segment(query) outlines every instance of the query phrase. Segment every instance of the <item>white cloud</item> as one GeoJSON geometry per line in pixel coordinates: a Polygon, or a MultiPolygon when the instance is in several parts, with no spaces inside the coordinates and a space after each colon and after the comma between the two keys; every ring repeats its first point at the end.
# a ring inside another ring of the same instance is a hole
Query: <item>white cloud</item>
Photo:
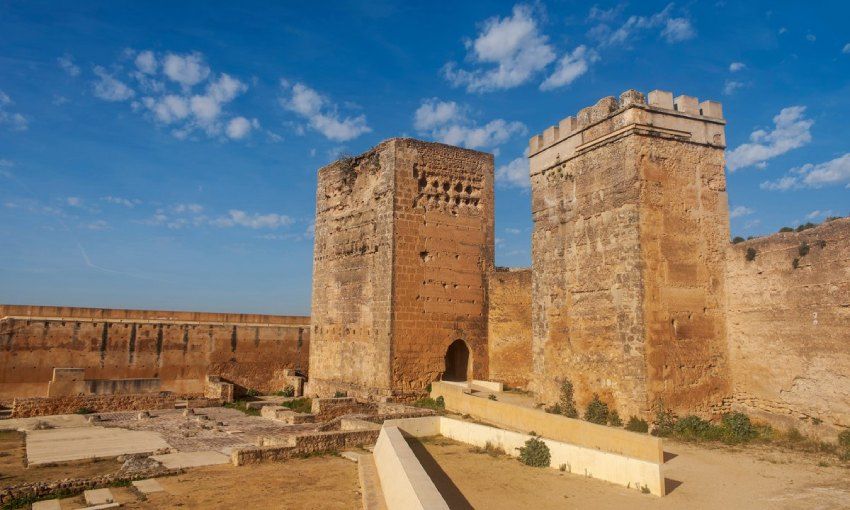
{"type": "Polygon", "coordinates": [[[733,171],[763,162],[805,145],[811,141],[810,129],[814,122],[804,117],[806,106],[793,106],[782,109],[773,119],[774,129],[770,132],[760,129],[752,132],[750,136],[750,143],[743,144],[728,153],[727,164],[729,171],[733,171]]]}
{"type": "Polygon", "coordinates": [[[129,199],[121,197],[111,196],[111,195],[100,198],[105,202],[116,205],[120,205],[128,208],[132,208],[142,203],[142,201],[138,199],[129,199]]]}
{"type": "Polygon", "coordinates": [[[212,221],[213,226],[226,227],[241,226],[253,229],[270,228],[272,229],[290,225],[295,221],[289,216],[272,213],[263,215],[259,214],[249,214],[243,211],[235,209],[228,211],[228,215],[212,221]]]}
{"type": "Polygon", "coordinates": [[[815,210],[811,212],[806,216],[806,220],[812,220],[817,219],[823,217],[831,216],[834,214],[832,210],[815,210]]]}
{"type": "Polygon", "coordinates": [[[506,187],[516,187],[526,189],[530,187],[529,163],[527,158],[523,156],[510,161],[507,165],[499,166],[496,170],[495,175],[496,183],[506,187]]]}
{"type": "Polygon", "coordinates": [[[765,181],[760,184],[762,189],[783,191],[801,188],[820,188],[826,186],[843,184],[850,189],[850,152],[826,162],[817,164],[807,164],[791,170],[788,175],[773,181],[765,181]]]}
{"type": "Polygon", "coordinates": [[[82,201],[79,197],[75,197],[71,196],[73,197],[67,197],[66,201],[69,206],[76,207],[81,207],[82,205],[82,201]]]}
{"type": "Polygon", "coordinates": [[[109,224],[104,220],[97,220],[88,224],[84,227],[90,230],[101,231],[106,230],[110,228],[109,224]]]}
{"type": "Polygon", "coordinates": [[[16,112],[12,112],[8,111],[8,106],[14,104],[10,97],[1,90],[0,91],[0,126],[5,125],[15,131],[24,131],[28,129],[28,119],[21,114],[16,112]]]}
{"type": "Polygon", "coordinates": [[[259,127],[259,123],[256,118],[250,120],[244,117],[236,117],[229,121],[226,128],[226,133],[229,138],[234,139],[241,139],[246,137],[252,129],[259,127]]]}
{"type": "Polygon", "coordinates": [[[205,62],[203,56],[199,53],[194,53],[183,55],[168,53],[165,57],[163,63],[163,73],[170,79],[178,83],[187,88],[191,87],[206,79],[210,72],[210,69],[205,62]]]}
{"type": "Polygon", "coordinates": [[[729,214],[730,218],[737,218],[745,216],[752,214],[754,210],[748,207],[744,206],[736,206],[731,209],[729,214]]]}
{"type": "Polygon", "coordinates": [[[572,53],[565,54],[558,62],[555,70],[540,86],[540,90],[551,90],[563,86],[568,85],[587,72],[590,63],[595,62],[599,59],[598,54],[593,50],[581,45],[574,49],[572,53]]]}
{"type": "Polygon", "coordinates": [[[696,36],[696,31],[687,17],[674,17],[672,13],[674,5],[670,3],[663,10],[650,16],[632,16],[616,30],[612,30],[607,24],[603,23],[592,28],[589,34],[600,40],[603,45],[625,45],[629,43],[642,32],[661,29],[660,35],[667,42],[671,44],[691,39],[696,36]]]}
{"type": "Polygon", "coordinates": [[[414,114],[414,127],[420,134],[429,136],[436,140],[447,144],[461,146],[473,149],[489,147],[495,147],[507,141],[513,135],[522,134],[527,131],[525,125],[519,122],[509,122],[502,119],[495,119],[482,126],[478,125],[466,116],[467,108],[454,102],[441,101],[437,98],[431,98],[424,101],[414,114]]]}
{"type": "Polygon", "coordinates": [[[733,80],[729,80],[727,79],[724,84],[723,93],[725,95],[732,95],[738,90],[744,87],[744,83],[739,81],[733,80]]]}
{"type": "Polygon", "coordinates": [[[843,48],[842,53],[846,54],[850,54],[850,43],[847,43],[843,48]]]}
{"type": "Polygon", "coordinates": [[[71,55],[67,53],[61,57],[57,59],[58,64],[69,76],[75,77],[79,75],[81,71],[79,67],[75,64],[71,55]]]}
{"type": "Polygon", "coordinates": [[[816,36],[812,34],[807,34],[806,36],[806,40],[810,42],[815,42],[816,40],[816,36]]]}
{"type": "Polygon", "coordinates": [[[172,206],[171,208],[173,212],[178,213],[190,212],[196,214],[203,212],[204,208],[200,204],[194,203],[180,203],[172,206]]]}
{"type": "Polygon", "coordinates": [[[414,128],[419,131],[426,131],[447,123],[461,119],[464,116],[462,110],[456,102],[452,101],[440,101],[436,98],[432,98],[425,101],[416,111],[414,115],[414,128]]]}
{"type": "Polygon", "coordinates": [[[737,72],[745,69],[746,67],[745,63],[739,62],[732,62],[729,67],[729,71],[732,72],[737,72]]]}
{"type": "Polygon", "coordinates": [[[94,85],[94,92],[95,96],[107,101],[115,102],[124,101],[134,96],[135,92],[123,82],[111,75],[107,70],[100,66],[95,66],[94,73],[100,78],[94,85]]]}
{"type": "Polygon", "coordinates": [[[513,7],[512,15],[504,18],[494,17],[485,20],[475,41],[466,41],[468,60],[483,67],[476,67],[471,70],[459,69],[456,63],[450,62],[442,69],[445,76],[454,86],[464,86],[470,92],[484,92],[503,89],[509,89],[523,84],[555,60],[556,55],[546,36],[540,33],[537,21],[534,17],[531,7],[524,5],[517,5],[513,7]]]}
{"type": "Polygon", "coordinates": [[[141,73],[151,75],[156,73],[158,65],[156,58],[153,52],[149,50],[146,50],[139,53],[136,57],[134,62],[137,68],[141,73]]]}
{"type": "Polygon", "coordinates": [[[520,229],[508,227],[504,229],[506,233],[514,235],[520,234],[521,232],[521,230],[520,229]]]}
{"type": "Polygon", "coordinates": [[[365,115],[361,115],[350,117],[341,117],[337,110],[337,106],[313,89],[303,83],[296,83],[290,87],[287,81],[282,80],[281,85],[288,92],[288,97],[281,97],[279,101],[284,108],[306,119],[310,127],[332,141],[343,142],[353,139],[372,130],[367,123],[365,115]]]}

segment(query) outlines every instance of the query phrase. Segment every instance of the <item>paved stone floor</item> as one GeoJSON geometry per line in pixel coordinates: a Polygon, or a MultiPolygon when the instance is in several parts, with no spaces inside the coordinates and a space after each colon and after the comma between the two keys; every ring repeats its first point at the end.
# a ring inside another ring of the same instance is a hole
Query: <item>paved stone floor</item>
{"type": "Polygon", "coordinates": [[[157,432],[143,431],[136,431],[90,426],[27,431],[26,446],[28,464],[35,465],[85,459],[113,457],[124,454],[153,452],[170,446],[157,432]]]}

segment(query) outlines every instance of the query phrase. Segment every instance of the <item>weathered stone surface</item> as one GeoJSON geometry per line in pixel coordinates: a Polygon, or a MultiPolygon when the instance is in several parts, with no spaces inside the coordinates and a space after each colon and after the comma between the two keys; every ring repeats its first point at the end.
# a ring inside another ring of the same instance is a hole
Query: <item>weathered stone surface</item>
{"type": "Polygon", "coordinates": [[[610,97],[578,113],[576,129],[531,152],[533,235],[533,355],[534,387],[542,401],[555,402],[561,381],[569,378],[575,385],[577,402],[582,407],[595,392],[623,415],[645,415],[659,397],[674,410],[696,408],[719,399],[728,392],[724,307],[724,252],[728,237],[727,203],[723,170],[723,120],[646,105],[641,95],[626,92],[621,103],[610,97]]]}
{"type": "Polygon", "coordinates": [[[488,283],[488,333],[489,379],[502,382],[511,387],[526,388],[530,382],[532,369],[531,356],[532,329],[531,324],[531,286],[532,276],[530,268],[520,269],[500,269],[489,274],[488,283]]]}
{"type": "Polygon", "coordinates": [[[146,311],[0,305],[0,398],[45,396],[55,367],[84,368],[86,380],[100,380],[86,392],[108,391],[114,386],[105,379],[159,379],[162,390],[184,393],[204,393],[206,374],[215,374],[244,387],[266,392],[277,391],[289,383],[284,371],[288,369],[307,370],[309,345],[309,318],[239,314],[218,314],[194,312],[146,311]]]}
{"type": "Polygon", "coordinates": [[[850,427],[850,218],[841,218],[798,233],[781,233],[728,246],[727,267],[728,316],[731,366],[734,385],[733,406],[777,424],[817,430],[816,424],[822,420],[822,427],[850,427]],[[745,256],[750,249],[755,250],[755,259],[749,262],[745,256]]]}
{"type": "Polygon", "coordinates": [[[429,382],[438,379],[445,369],[444,356],[450,343],[462,339],[470,349],[471,373],[482,378],[487,372],[486,326],[486,273],[493,265],[493,160],[490,154],[409,139],[391,139],[358,157],[340,160],[319,171],[315,233],[312,326],[310,393],[326,396],[340,389],[352,396],[367,396],[421,393],[429,382]]]}

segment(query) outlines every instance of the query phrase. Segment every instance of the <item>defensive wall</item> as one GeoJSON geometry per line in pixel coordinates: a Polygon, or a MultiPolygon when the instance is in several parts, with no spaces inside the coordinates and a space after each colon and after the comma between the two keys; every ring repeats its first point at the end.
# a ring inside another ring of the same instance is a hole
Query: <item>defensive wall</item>
{"type": "Polygon", "coordinates": [[[307,372],[310,333],[309,317],[138,310],[6,305],[0,305],[0,399],[8,400],[15,397],[46,397],[54,368],[83,368],[86,380],[159,379],[159,389],[180,394],[203,394],[207,374],[216,375],[245,388],[268,392],[282,389],[287,378],[286,369],[307,372]]]}
{"type": "Polygon", "coordinates": [[[530,268],[498,268],[488,275],[488,333],[489,379],[501,382],[510,387],[519,388],[527,388],[530,382],[532,373],[531,355],[532,339],[531,323],[532,295],[531,288],[532,276],[530,268]]]}

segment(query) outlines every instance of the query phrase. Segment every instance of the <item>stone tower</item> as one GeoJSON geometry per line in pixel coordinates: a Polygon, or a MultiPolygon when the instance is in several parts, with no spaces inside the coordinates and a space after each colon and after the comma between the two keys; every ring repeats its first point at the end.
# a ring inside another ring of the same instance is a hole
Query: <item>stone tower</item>
{"type": "Polygon", "coordinates": [[[543,401],[555,402],[561,382],[568,379],[573,382],[581,408],[596,393],[623,416],[646,415],[659,398],[672,410],[704,410],[728,392],[728,376],[724,298],[724,251],[729,241],[728,208],[724,171],[725,125],[720,104],[656,90],[647,96],[630,89],[617,98],[607,97],[532,138],[529,151],[534,229],[532,238],[533,280],[533,386],[543,401]]]}
{"type": "Polygon", "coordinates": [[[430,382],[442,378],[487,377],[487,298],[486,275],[493,265],[494,248],[493,185],[493,155],[435,143],[400,138],[388,140],[358,157],[341,159],[319,170],[314,254],[309,392],[323,397],[341,390],[358,397],[401,396],[423,391],[430,382]]]}

